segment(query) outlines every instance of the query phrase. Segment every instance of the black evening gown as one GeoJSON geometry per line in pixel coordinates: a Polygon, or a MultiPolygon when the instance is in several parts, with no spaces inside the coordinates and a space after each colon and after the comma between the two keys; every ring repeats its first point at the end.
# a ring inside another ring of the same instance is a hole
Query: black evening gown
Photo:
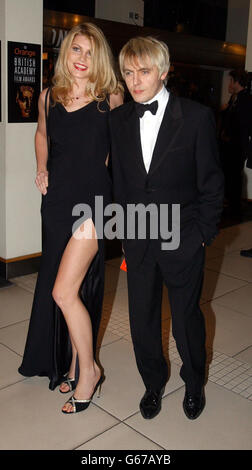
{"type": "MultiPolygon", "coordinates": [[[[93,346],[95,355],[96,344],[101,315],[104,284],[104,238],[101,237],[104,223],[95,213],[96,196],[99,196],[99,208],[102,200],[104,207],[111,202],[111,179],[105,163],[109,150],[109,132],[108,125],[109,103],[105,100],[99,103],[94,101],[78,110],[69,112],[59,102],[54,106],[50,106],[47,127],[50,144],[50,155],[48,160],[49,182],[47,194],[42,197],[41,211],[42,219],[42,254],[33,303],[27,339],[22,363],[18,372],[27,377],[36,376],[47,376],[49,380],[49,388],[52,390],[61,383],[64,374],[68,372],[71,361],[71,346],[67,327],[62,313],[52,297],[52,291],[63,252],[72,234],[72,227],[74,222],[78,222],[83,215],[82,221],[89,217],[83,212],[78,212],[79,215],[72,216],[73,207],[77,204],[88,204],[92,211],[92,218],[98,234],[98,251],[88,270],[80,289],[80,296],[90,315],[93,329],[93,346]],[[99,233],[97,227],[99,223],[99,233]]],[[[78,360],[75,377],[78,378],[78,360]]]]}

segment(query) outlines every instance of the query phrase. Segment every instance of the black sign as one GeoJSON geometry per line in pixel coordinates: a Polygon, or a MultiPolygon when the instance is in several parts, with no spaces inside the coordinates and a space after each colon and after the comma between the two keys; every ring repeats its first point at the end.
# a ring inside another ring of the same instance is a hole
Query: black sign
{"type": "Polygon", "coordinates": [[[38,100],[41,88],[41,46],[39,45],[13,42],[8,42],[8,123],[27,122],[37,122],[38,116],[38,100]]]}
{"type": "Polygon", "coordinates": [[[56,27],[44,27],[43,34],[43,38],[44,46],[51,47],[59,52],[59,50],[64,39],[67,34],[68,34],[69,30],[63,29],[56,27]]]}

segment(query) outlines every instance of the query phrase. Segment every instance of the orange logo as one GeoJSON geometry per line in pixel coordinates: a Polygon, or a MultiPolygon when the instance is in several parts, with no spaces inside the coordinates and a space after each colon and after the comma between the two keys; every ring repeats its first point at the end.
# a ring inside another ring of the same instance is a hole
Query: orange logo
{"type": "Polygon", "coordinates": [[[34,51],[23,50],[18,48],[15,48],[14,50],[14,54],[18,55],[27,56],[31,57],[36,56],[36,52],[34,51]]]}

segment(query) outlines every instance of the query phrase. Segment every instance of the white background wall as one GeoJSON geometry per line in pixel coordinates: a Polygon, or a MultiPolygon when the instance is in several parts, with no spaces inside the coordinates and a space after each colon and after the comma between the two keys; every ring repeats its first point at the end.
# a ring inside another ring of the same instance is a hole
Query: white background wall
{"type": "Polygon", "coordinates": [[[5,87],[5,80],[3,74],[3,65],[5,62],[5,49],[4,45],[5,31],[5,2],[0,0],[0,29],[1,51],[1,66],[2,74],[1,78],[2,84],[1,89],[2,111],[2,122],[0,122],[0,256],[4,257],[6,249],[6,242],[5,201],[5,126],[3,122],[5,115],[3,112],[6,106],[5,87]]]}
{"type": "Polygon", "coordinates": [[[97,18],[115,21],[143,26],[144,10],[144,4],[143,0],[96,0],[95,11],[95,17],[97,18]],[[138,13],[140,19],[129,19],[129,12],[138,13]]]}
{"type": "Polygon", "coordinates": [[[7,41],[18,41],[38,44],[42,44],[43,16],[43,0],[0,0],[0,37],[2,44],[2,121],[0,128],[1,149],[0,154],[1,181],[0,224],[0,257],[8,259],[34,253],[41,251],[40,195],[34,184],[36,168],[34,146],[34,137],[37,123],[7,123],[7,41]]]}

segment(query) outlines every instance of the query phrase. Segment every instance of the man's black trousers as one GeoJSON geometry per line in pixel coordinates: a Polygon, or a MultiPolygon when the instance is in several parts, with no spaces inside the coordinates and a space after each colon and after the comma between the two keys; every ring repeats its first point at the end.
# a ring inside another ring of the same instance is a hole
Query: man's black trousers
{"type": "Polygon", "coordinates": [[[159,390],[168,380],[168,368],[163,353],[161,327],[161,311],[163,282],[167,285],[172,317],[172,331],[182,363],[180,374],[186,385],[189,393],[197,393],[204,384],[205,376],[206,353],[205,348],[205,324],[203,315],[200,309],[199,304],[203,280],[205,249],[202,245],[190,259],[190,255],[184,262],[180,259],[176,264],[176,256],[163,252],[155,239],[151,240],[146,251],[143,261],[138,267],[128,267],[127,276],[128,282],[129,307],[131,332],[137,365],[146,388],[151,387],[159,390]]]}

